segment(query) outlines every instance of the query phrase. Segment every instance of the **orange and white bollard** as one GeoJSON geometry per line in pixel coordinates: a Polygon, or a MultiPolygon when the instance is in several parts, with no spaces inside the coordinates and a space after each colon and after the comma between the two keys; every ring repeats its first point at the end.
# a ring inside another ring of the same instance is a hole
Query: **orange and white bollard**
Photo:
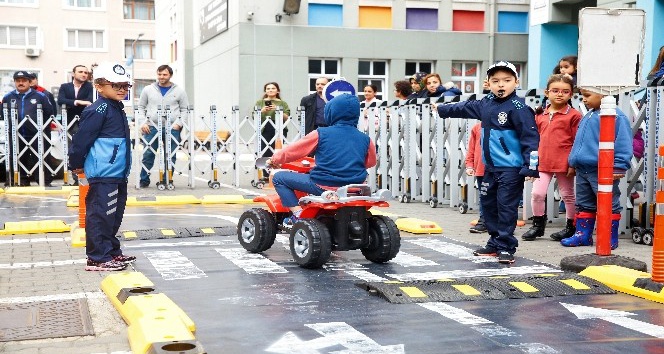
{"type": "Polygon", "coordinates": [[[652,256],[652,281],[660,283],[664,283],[664,145],[659,147],[658,168],[657,175],[658,181],[656,195],[656,210],[654,224],[653,253],[652,256]]]}
{"type": "Polygon", "coordinates": [[[596,254],[600,256],[607,256],[611,255],[610,237],[611,239],[613,174],[614,158],[615,128],[616,114],[616,102],[613,96],[608,95],[602,98],[600,109],[600,126],[599,145],[598,168],[597,208],[596,221],[597,233],[596,254]]]}
{"type": "Polygon", "coordinates": [[[79,214],[78,216],[79,226],[81,229],[85,229],[86,223],[85,224],[86,210],[86,204],[85,200],[89,189],[89,185],[86,178],[84,173],[78,174],[79,186],[79,214]]]}

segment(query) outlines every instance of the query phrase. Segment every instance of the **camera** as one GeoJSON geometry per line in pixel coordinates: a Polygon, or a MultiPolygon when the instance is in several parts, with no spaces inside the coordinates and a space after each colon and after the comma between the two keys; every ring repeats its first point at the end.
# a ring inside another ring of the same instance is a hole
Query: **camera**
{"type": "Polygon", "coordinates": [[[272,101],[270,100],[266,100],[264,101],[265,105],[266,106],[270,106],[272,105],[272,101]]]}

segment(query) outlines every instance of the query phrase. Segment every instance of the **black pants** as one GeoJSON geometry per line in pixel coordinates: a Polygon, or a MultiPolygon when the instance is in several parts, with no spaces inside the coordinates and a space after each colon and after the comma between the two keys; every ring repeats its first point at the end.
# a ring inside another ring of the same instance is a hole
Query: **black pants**
{"type": "Polygon", "coordinates": [[[86,223],[85,227],[86,235],[86,254],[88,258],[96,262],[105,262],[110,261],[113,257],[121,255],[120,242],[116,235],[121,225],[125,209],[127,198],[127,182],[111,183],[106,182],[98,183],[92,182],[90,186],[86,199],[86,223]]]}

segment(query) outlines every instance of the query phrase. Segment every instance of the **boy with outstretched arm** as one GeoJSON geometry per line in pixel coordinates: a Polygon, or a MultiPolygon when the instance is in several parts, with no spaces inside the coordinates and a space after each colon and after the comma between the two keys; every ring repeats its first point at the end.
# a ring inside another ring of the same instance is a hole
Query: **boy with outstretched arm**
{"type": "Polygon", "coordinates": [[[490,93],[481,100],[460,102],[455,104],[435,104],[440,118],[455,117],[481,120],[482,126],[481,139],[482,155],[485,166],[485,172],[480,189],[482,210],[489,236],[486,246],[474,251],[475,256],[497,256],[500,263],[507,264],[513,263],[518,241],[513,235],[518,217],[518,207],[523,191],[525,177],[538,177],[538,173],[536,163],[530,164],[531,152],[538,150],[539,136],[533,112],[515,92],[519,84],[518,75],[514,65],[504,60],[490,66],[487,72],[490,93]]]}
{"type": "Polygon", "coordinates": [[[94,71],[94,86],[100,97],[91,105],[83,110],[78,131],[73,137],[69,155],[69,169],[76,174],[84,172],[90,185],[86,200],[86,248],[87,262],[85,270],[92,271],[120,271],[137,258],[123,254],[116,236],[122,221],[127,199],[127,186],[131,163],[130,133],[127,119],[122,101],[131,87],[132,80],[128,70],[122,64],[102,63],[94,71]]]}

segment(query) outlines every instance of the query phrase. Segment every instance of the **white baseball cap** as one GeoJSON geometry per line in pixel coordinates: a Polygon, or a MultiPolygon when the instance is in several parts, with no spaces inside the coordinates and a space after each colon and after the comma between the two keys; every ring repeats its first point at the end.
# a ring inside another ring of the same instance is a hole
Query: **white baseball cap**
{"type": "Polygon", "coordinates": [[[517,79],[518,79],[518,74],[515,65],[507,61],[500,61],[491,65],[487,70],[487,77],[490,77],[493,73],[499,69],[506,69],[514,74],[517,79]]]}
{"type": "Polygon", "coordinates": [[[94,69],[93,73],[94,79],[102,78],[112,83],[120,83],[125,82],[132,83],[131,75],[128,69],[123,65],[118,63],[110,62],[103,62],[94,69]]]}

